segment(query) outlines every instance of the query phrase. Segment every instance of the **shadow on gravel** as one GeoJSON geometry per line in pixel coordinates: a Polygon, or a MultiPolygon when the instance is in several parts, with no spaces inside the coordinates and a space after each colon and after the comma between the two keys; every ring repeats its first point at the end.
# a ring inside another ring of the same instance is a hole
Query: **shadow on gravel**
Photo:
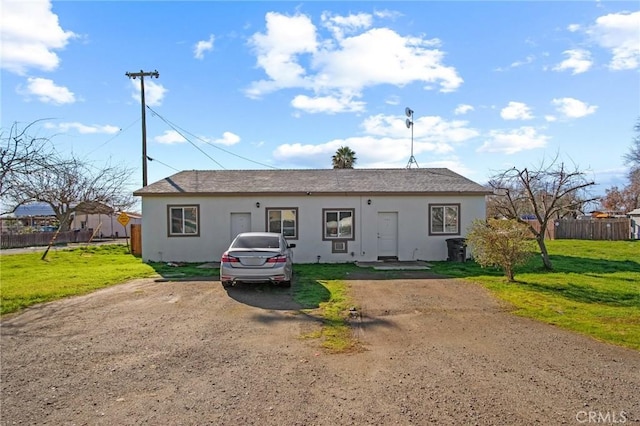
{"type": "Polygon", "coordinates": [[[238,302],[247,305],[268,310],[298,310],[304,307],[294,300],[291,288],[286,288],[278,287],[272,284],[237,283],[232,287],[225,288],[227,295],[238,302]]]}

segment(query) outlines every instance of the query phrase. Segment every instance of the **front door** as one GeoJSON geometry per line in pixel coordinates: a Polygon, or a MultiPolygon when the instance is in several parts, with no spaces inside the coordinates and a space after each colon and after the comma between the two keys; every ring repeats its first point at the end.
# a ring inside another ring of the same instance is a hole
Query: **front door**
{"type": "Polygon", "coordinates": [[[378,241],[378,259],[397,258],[398,254],[398,212],[378,212],[378,231],[377,235],[378,241]]]}
{"type": "Polygon", "coordinates": [[[247,232],[251,232],[251,213],[231,213],[231,229],[230,242],[240,233],[247,232]]]}

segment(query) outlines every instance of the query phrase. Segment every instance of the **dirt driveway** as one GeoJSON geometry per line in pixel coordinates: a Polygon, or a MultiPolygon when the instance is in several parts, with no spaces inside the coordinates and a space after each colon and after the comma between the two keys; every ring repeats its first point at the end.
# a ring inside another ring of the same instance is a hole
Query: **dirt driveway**
{"type": "Polygon", "coordinates": [[[301,339],[300,335],[318,326],[316,317],[300,313],[288,290],[266,291],[252,285],[224,291],[217,281],[165,282],[139,280],[79,297],[36,307],[1,321],[1,425],[25,424],[78,425],[392,425],[465,424],[500,425],[619,423],[634,424],[640,421],[640,352],[620,348],[511,315],[479,286],[453,280],[408,278],[396,280],[349,280],[352,295],[361,308],[362,317],[354,320],[354,331],[366,348],[363,352],[337,355],[323,352],[315,340],[301,339]]]}

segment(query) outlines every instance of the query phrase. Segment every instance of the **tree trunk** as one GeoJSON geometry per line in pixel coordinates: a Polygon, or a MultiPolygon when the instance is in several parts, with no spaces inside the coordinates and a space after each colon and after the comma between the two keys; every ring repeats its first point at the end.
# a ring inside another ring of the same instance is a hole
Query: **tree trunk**
{"type": "Polygon", "coordinates": [[[544,235],[545,229],[542,232],[536,235],[536,240],[540,249],[543,263],[544,269],[549,270],[553,270],[553,267],[549,257],[549,255],[545,244],[544,235]]]}

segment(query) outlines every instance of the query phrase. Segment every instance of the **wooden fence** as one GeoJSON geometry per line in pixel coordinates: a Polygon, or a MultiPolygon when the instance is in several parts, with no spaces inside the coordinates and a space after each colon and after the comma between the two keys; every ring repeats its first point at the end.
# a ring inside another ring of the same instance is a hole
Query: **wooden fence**
{"type": "MultiPolygon", "coordinates": [[[[0,248],[5,249],[38,246],[48,246],[56,232],[34,232],[36,233],[20,234],[2,234],[0,237],[0,248]]],[[[71,231],[59,232],[57,238],[56,236],[55,244],[62,244],[88,242],[94,232],[87,230],[81,230],[79,231],[71,231]]]]}
{"type": "MultiPolygon", "coordinates": [[[[548,239],[570,239],[593,240],[627,240],[631,238],[631,223],[629,218],[612,218],[610,219],[561,219],[549,222],[545,237],[548,239]]],[[[527,222],[537,230],[541,229],[537,221],[529,221],[527,222]]]]}
{"type": "Polygon", "coordinates": [[[142,243],[141,226],[143,225],[137,224],[131,224],[131,253],[135,256],[142,256],[142,243]]]}

